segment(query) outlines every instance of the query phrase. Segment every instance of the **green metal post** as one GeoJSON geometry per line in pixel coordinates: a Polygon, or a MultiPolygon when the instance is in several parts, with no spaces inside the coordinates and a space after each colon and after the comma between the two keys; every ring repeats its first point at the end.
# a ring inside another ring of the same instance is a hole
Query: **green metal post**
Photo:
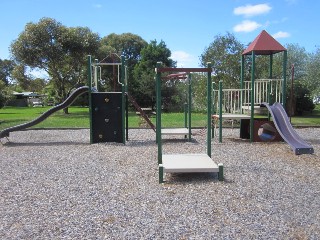
{"type": "Polygon", "coordinates": [[[251,74],[251,107],[250,124],[250,142],[253,142],[254,126],[254,108],[255,90],[254,86],[255,70],[255,53],[256,52],[252,51],[252,57],[251,74]]]}
{"type": "Polygon", "coordinates": [[[89,109],[89,113],[90,131],[90,144],[93,144],[93,129],[92,112],[92,107],[93,109],[92,102],[92,90],[91,92],[92,86],[92,76],[91,59],[91,55],[88,55],[87,60],[87,65],[88,83],[88,88],[89,86],[88,93],[89,109]]]}
{"type": "Polygon", "coordinates": [[[191,74],[189,74],[188,79],[188,86],[189,84],[188,89],[189,94],[188,97],[188,121],[189,127],[188,125],[189,135],[189,141],[191,141],[191,115],[192,99],[192,84],[191,86],[192,80],[191,82],[192,77],[191,74]]]}
{"type": "Polygon", "coordinates": [[[240,98],[240,108],[241,106],[240,112],[242,115],[243,111],[242,107],[243,105],[243,97],[244,81],[244,68],[245,60],[244,62],[245,55],[242,55],[241,58],[241,74],[240,79],[241,77],[240,87],[241,91],[240,98]]]}
{"type": "Polygon", "coordinates": [[[122,141],[125,145],[125,112],[125,103],[126,99],[125,94],[125,58],[122,54],[121,59],[121,81],[122,99],[122,141]]]}
{"type": "MultiPolygon", "coordinates": [[[[269,61],[269,79],[272,79],[273,77],[273,56],[271,53],[269,61]]],[[[270,103],[271,99],[271,84],[272,84],[271,80],[270,80],[267,87],[268,89],[267,88],[268,93],[267,98],[268,96],[268,100],[267,100],[270,105],[271,101],[270,103]]],[[[270,121],[271,115],[269,111],[268,112],[268,121],[270,121]]]]}
{"type": "Polygon", "coordinates": [[[287,61],[287,50],[285,50],[283,54],[284,54],[283,59],[283,78],[282,95],[282,104],[285,109],[286,107],[286,88],[287,84],[286,81],[286,77],[287,61]]]}
{"type": "Polygon", "coordinates": [[[159,164],[159,183],[164,183],[164,169],[162,164],[159,164]]]}
{"type": "MultiPolygon", "coordinates": [[[[99,93],[98,78],[98,65],[96,65],[94,68],[94,84],[97,92],[98,91],[99,93]]],[[[97,64],[99,63],[98,59],[95,59],[95,64],[97,64]]]]}
{"type": "Polygon", "coordinates": [[[273,77],[273,56],[271,53],[269,61],[269,78],[272,79],[273,77]]]}
{"type": "MultiPolygon", "coordinates": [[[[184,119],[185,119],[184,123],[184,127],[187,128],[188,124],[188,104],[189,103],[185,102],[184,107],[184,119]]],[[[185,135],[185,138],[187,138],[187,135],[185,135]]]]}
{"type": "Polygon", "coordinates": [[[224,179],[223,165],[224,164],[220,163],[218,165],[219,170],[218,177],[219,181],[223,181],[224,179]]]}
{"type": "MultiPolygon", "coordinates": [[[[268,104],[271,104],[271,82],[268,82],[267,89],[267,93],[268,93],[267,97],[268,99],[267,100],[268,104]]],[[[271,116],[269,110],[268,113],[268,121],[270,121],[271,116]]]]}
{"type": "Polygon", "coordinates": [[[125,96],[126,114],[126,139],[128,142],[129,136],[129,132],[128,134],[129,126],[129,116],[128,111],[129,113],[128,104],[128,90],[127,75],[127,71],[126,60],[125,62],[125,66],[124,64],[125,76],[124,75],[125,82],[124,80],[125,88],[125,94],[126,92],[125,96]]]}
{"type": "Polygon", "coordinates": [[[162,63],[158,62],[156,68],[156,119],[157,117],[156,126],[156,139],[158,146],[158,164],[162,164],[162,150],[161,131],[161,73],[157,72],[157,68],[158,70],[161,66],[161,64],[162,63]]]}
{"type": "Polygon", "coordinates": [[[221,144],[222,140],[222,100],[223,98],[222,93],[223,95],[222,86],[222,80],[220,80],[219,83],[219,141],[221,144]]]}
{"type": "MultiPolygon", "coordinates": [[[[212,87],[213,97],[212,95],[213,103],[213,114],[216,114],[216,103],[215,99],[216,99],[215,89],[216,88],[212,87]]],[[[212,138],[213,138],[215,137],[214,128],[213,126],[212,131],[212,138]]],[[[213,86],[216,84],[213,82],[212,85],[213,86]]]]}
{"type": "MultiPolygon", "coordinates": [[[[208,71],[207,78],[207,83],[207,119],[207,154],[210,158],[211,156],[211,137],[212,119],[212,115],[211,111],[212,107],[212,86],[211,71],[208,71]]],[[[211,63],[207,63],[207,68],[211,69],[211,63]]]]}

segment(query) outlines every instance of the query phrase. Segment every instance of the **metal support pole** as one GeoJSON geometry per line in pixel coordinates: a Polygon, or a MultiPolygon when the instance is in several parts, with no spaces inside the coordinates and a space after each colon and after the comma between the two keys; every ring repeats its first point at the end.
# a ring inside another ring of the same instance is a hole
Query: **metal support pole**
{"type": "Polygon", "coordinates": [[[253,142],[254,126],[254,108],[255,90],[254,86],[255,70],[255,53],[256,52],[252,51],[252,55],[251,78],[251,106],[250,129],[250,142],[253,142]]]}
{"type": "MultiPolygon", "coordinates": [[[[212,124],[211,126],[212,120],[212,115],[211,111],[212,107],[212,86],[211,71],[208,71],[207,76],[208,76],[207,83],[207,122],[207,154],[210,158],[211,156],[211,132],[212,124]]],[[[210,70],[211,68],[211,63],[208,63],[207,66],[210,70]]]]}
{"type": "Polygon", "coordinates": [[[126,61],[124,65],[125,74],[124,78],[125,82],[124,80],[125,90],[125,98],[126,104],[125,102],[126,108],[126,139],[128,142],[129,138],[129,117],[128,100],[128,85],[127,78],[128,80],[127,70],[126,61]]]}
{"type": "Polygon", "coordinates": [[[244,81],[244,71],[245,71],[244,67],[245,61],[244,62],[245,55],[242,55],[241,58],[241,73],[240,77],[241,77],[240,87],[241,91],[240,94],[241,92],[240,97],[240,112],[242,115],[243,111],[242,107],[243,105],[243,97],[244,81]]]}
{"type": "MultiPolygon", "coordinates": [[[[271,82],[269,81],[267,86],[267,90],[268,96],[267,94],[268,99],[267,99],[269,106],[271,103],[271,82]]],[[[269,110],[268,113],[268,121],[270,121],[271,116],[269,110]]]]}
{"type": "Polygon", "coordinates": [[[292,64],[291,71],[291,88],[290,93],[291,91],[290,96],[291,94],[290,99],[290,105],[289,110],[290,118],[290,122],[291,124],[292,117],[294,114],[293,106],[294,92],[294,64],[292,64]]]}
{"type": "Polygon", "coordinates": [[[219,141],[221,144],[222,140],[222,101],[223,97],[222,94],[223,96],[222,85],[222,80],[220,80],[219,83],[219,141]]]}
{"type": "Polygon", "coordinates": [[[189,136],[189,141],[191,141],[191,115],[192,99],[192,87],[191,82],[192,84],[192,78],[191,74],[189,74],[188,79],[188,86],[189,84],[188,89],[189,94],[188,97],[188,122],[189,126],[188,124],[189,136]]]}
{"type": "Polygon", "coordinates": [[[223,164],[221,163],[218,164],[219,169],[218,176],[219,181],[223,181],[224,179],[223,164]]]}
{"type": "Polygon", "coordinates": [[[159,164],[159,183],[164,183],[164,169],[162,164],[159,164]]]}
{"type": "Polygon", "coordinates": [[[162,164],[162,150],[161,131],[161,73],[157,71],[161,66],[161,64],[159,61],[156,66],[156,117],[157,118],[156,125],[156,139],[158,146],[158,164],[162,164]]]}
{"type": "Polygon", "coordinates": [[[126,99],[125,94],[125,57],[123,56],[121,56],[121,81],[122,99],[122,141],[125,145],[126,138],[125,137],[125,103],[126,99]]]}
{"type": "MultiPolygon", "coordinates": [[[[216,96],[215,89],[216,88],[212,87],[213,91],[213,95],[212,93],[213,97],[212,95],[213,101],[213,111],[212,109],[214,115],[215,113],[216,115],[217,110],[216,109],[216,100],[215,102],[216,96]]],[[[212,127],[212,138],[216,137],[215,136],[215,130],[214,132],[215,128],[215,127],[216,126],[212,127]]],[[[214,86],[214,83],[213,84],[214,86]]]]}
{"type": "Polygon", "coordinates": [[[90,131],[90,144],[93,144],[93,129],[92,112],[92,107],[93,109],[92,102],[92,76],[91,59],[91,55],[88,55],[87,62],[87,66],[88,82],[89,90],[88,88],[88,93],[89,109],[89,113],[90,131]]]}
{"type": "MultiPolygon", "coordinates": [[[[187,128],[188,124],[188,104],[189,103],[185,102],[184,107],[184,121],[185,119],[184,123],[184,127],[187,128]]],[[[185,138],[187,138],[187,135],[185,135],[185,138]]]]}
{"type": "Polygon", "coordinates": [[[273,56],[271,53],[269,61],[269,79],[272,79],[273,77],[273,56]]]}
{"type": "Polygon", "coordinates": [[[282,95],[282,104],[285,109],[286,107],[286,84],[287,86],[286,80],[286,76],[287,60],[287,50],[285,50],[283,54],[284,54],[283,59],[283,78],[282,95]]]}
{"type": "Polygon", "coordinates": [[[96,91],[99,91],[98,84],[98,64],[97,66],[98,62],[98,59],[95,59],[95,63],[96,63],[94,66],[94,85],[96,89],[96,91]]]}

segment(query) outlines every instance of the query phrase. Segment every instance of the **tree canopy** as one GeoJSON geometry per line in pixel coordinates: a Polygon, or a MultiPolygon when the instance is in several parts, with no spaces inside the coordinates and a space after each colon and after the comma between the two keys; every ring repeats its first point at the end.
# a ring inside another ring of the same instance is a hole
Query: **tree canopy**
{"type": "Polygon", "coordinates": [[[205,67],[207,64],[207,62],[211,62],[213,71],[213,78],[216,83],[222,79],[225,87],[234,87],[239,86],[240,80],[240,67],[241,55],[244,49],[244,45],[237,40],[233,34],[228,33],[225,35],[219,35],[215,36],[213,42],[205,49],[203,53],[200,57],[201,65],[205,67]]]}
{"type": "MultiPolygon", "coordinates": [[[[158,61],[162,62],[163,66],[170,67],[176,67],[176,62],[171,59],[171,51],[167,47],[164,41],[162,39],[159,43],[155,40],[152,40],[146,47],[141,50],[141,59],[136,65],[134,69],[134,83],[130,87],[129,91],[131,91],[134,96],[139,104],[147,107],[154,106],[155,102],[155,82],[154,78],[155,74],[154,70],[158,61]]],[[[173,91],[174,87],[172,87],[172,90],[173,91]]],[[[172,96],[174,93],[172,92],[172,96]]]]}
{"type": "Polygon", "coordinates": [[[56,96],[60,102],[66,98],[69,92],[78,85],[84,84],[86,79],[86,74],[84,70],[86,65],[86,55],[90,54],[95,55],[100,45],[100,38],[98,34],[92,33],[90,29],[85,27],[74,27],[68,28],[55,20],[50,18],[43,18],[37,23],[28,23],[23,32],[19,35],[18,39],[13,42],[11,46],[11,52],[14,59],[18,64],[43,70],[48,73],[51,82],[54,86],[56,91],[56,96]]]}
{"type": "MultiPolygon", "coordinates": [[[[129,88],[134,84],[133,71],[134,67],[138,62],[141,58],[141,51],[146,45],[147,47],[147,42],[137,35],[130,33],[117,34],[113,33],[106,36],[101,39],[101,46],[99,50],[99,61],[109,56],[113,53],[115,53],[119,56],[123,55],[126,60],[128,78],[129,88]]],[[[115,73],[114,67],[104,67],[103,74],[107,84],[106,89],[111,89],[116,90],[116,85],[112,84],[115,73]]],[[[120,61],[120,59],[115,59],[116,61],[120,61]]]]}
{"type": "MultiPolygon", "coordinates": [[[[159,43],[156,39],[147,43],[141,36],[131,33],[120,34],[112,33],[102,38],[87,27],[68,27],[52,18],[41,18],[37,23],[30,22],[26,24],[25,28],[11,45],[12,60],[0,60],[0,94],[8,96],[11,89],[29,91],[45,91],[49,95],[56,98],[56,102],[62,102],[74,88],[87,84],[87,55],[91,55],[99,60],[106,59],[111,53],[115,53],[119,56],[123,55],[126,60],[129,91],[141,106],[146,107],[154,106],[155,94],[154,68],[159,60],[167,67],[176,67],[176,62],[171,59],[171,52],[162,39],[159,43]],[[34,77],[29,74],[34,69],[45,71],[48,76],[46,80],[34,77]]],[[[225,88],[238,88],[240,84],[241,56],[245,46],[237,40],[233,34],[227,32],[226,34],[214,36],[212,42],[204,50],[200,57],[201,66],[205,67],[208,61],[212,63],[212,78],[215,83],[222,79],[225,88]]],[[[305,95],[320,95],[320,70],[317,66],[320,62],[320,52],[319,48],[313,53],[307,53],[304,48],[296,44],[288,44],[288,67],[286,73],[289,79],[291,72],[291,64],[295,65],[295,81],[298,87],[295,91],[305,95]],[[303,87],[310,91],[297,91],[303,87]]],[[[185,99],[185,83],[174,80],[163,81],[162,91],[164,105],[171,109],[177,109],[185,99]]],[[[105,81],[101,81],[102,91],[117,91],[121,87],[115,82],[117,71],[113,66],[104,66],[102,72],[105,81]]],[[[193,74],[194,84],[194,106],[199,106],[198,110],[202,109],[206,87],[201,74],[193,74]]],[[[256,61],[256,78],[267,78],[269,74],[268,70],[269,58],[260,55],[256,61]]],[[[276,54],[273,58],[273,78],[282,78],[282,54],[276,54]]],[[[245,73],[245,77],[250,78],[249,67],[245,73]]]]}

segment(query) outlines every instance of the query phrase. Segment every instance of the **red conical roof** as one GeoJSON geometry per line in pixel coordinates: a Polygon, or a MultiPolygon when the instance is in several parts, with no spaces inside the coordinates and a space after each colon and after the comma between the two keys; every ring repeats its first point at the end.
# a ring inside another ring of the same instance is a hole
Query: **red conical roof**
{"type": "Polygon", "coordinates": [[[252,53],[252,51],[254,51],[256,55],[269,55],[284,51],[286,51],[286,49],[277,41],[270,35],[264,30],[263,30],[248,47],[242,54],[243,55],[248,55],[252,53]]]}

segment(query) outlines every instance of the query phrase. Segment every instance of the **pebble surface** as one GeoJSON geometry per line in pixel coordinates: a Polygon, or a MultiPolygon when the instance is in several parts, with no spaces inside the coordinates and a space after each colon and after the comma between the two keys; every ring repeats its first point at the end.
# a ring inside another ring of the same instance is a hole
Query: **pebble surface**
{"type": "MultiPolygon", "coordinates": [[[[33,130],[10,133],[10,143],[3,138],[0,147],[0,239],[198,239],[320,239],[320,128],[302,128],[295,131],[314,147],[315,153],[311,155],[295,155],[286,142],[266,143],[252,143],[238,138],[239,130],[227,129],[223,131],[223,143],[218,143],[216,138],[212,143],[212,159],[217,163],[223,163],[225,181],[219,182],[216,173],[179,173],[166,174],[166,183],[158,184],[157,148],[154,131],[147,129],[129,129],[129,140],[126,145],[114,143],[89,144],[89,130],[33,130]]],[[[206,153],[206,137],[201,130],[194,129],[192,141],[188,142],[180,136],[171,136],[165,139],[163,145],[163,153],[206,153]]]]}

